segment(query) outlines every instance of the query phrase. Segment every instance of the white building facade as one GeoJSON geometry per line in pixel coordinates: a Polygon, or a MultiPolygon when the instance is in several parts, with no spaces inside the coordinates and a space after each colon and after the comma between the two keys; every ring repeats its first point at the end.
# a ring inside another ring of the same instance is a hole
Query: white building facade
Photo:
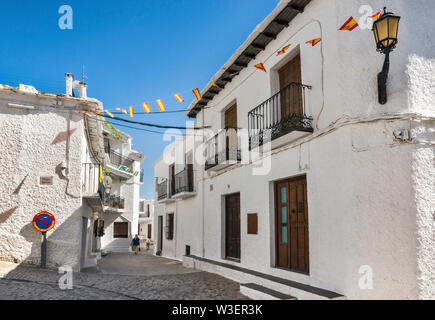
{"type": "Polygon", "coordinates": [[[209,85],[202,91],[202,100],[193,103],[186,114],[197,119],[196,128],[207,127],[217,136],[212,139],[201,131],[193,131],[175,142],[154,165],[156,178],[156,252],[184,261],[185,265],[219,273],[243,284],[252,282],[300,298],[397,299],[433,299],[435,295],[433,216],[435,209],[434,127],[435,40],[427,33],[435,27],[429,13],[435,10],[434,1],[396,1],[388,9],[401,16],[398,45],[392,54],[388,86],[388,101],[384,106],[378,103],[377,76],[382,67],[383,56],[377,53],[371,28],[364,28],[364,19],[359,21],[361,7],[368,4],[376,14],[383,6],[385,1],[285,0],[266,18],[212,79],[222,90],[209,85]],[[204,142],[205,165],[197,163],[188,168],[189,150],[196,142],[204,142]],[[336,31],[351,15],[361,23],[353,32],[336,31]],[[177,192],[176,175],[185,171],[187,191],[177,192]],[[323,39],[313,47],[305,42],[317,38],[323,39]],[[267,72],[262,72],[253,66],[262,62],[267,72]],[[191,135],[197,136],[195,143],[184,143],[191,135]],[[290,44],[285,54],[276,54],[290,44]],[[177,161],[175,154],[183,154],[177,161]]]}
{"type": "Polygon", "coordinates": [[[104,142],[106,155],[111,160],[105,164],[105,174],[110,180],[110,194],[107,199],[105,207],[104,224],[104,235],[101,242],[102,250],[112,252],[127,252],[131,251],[131,241],[134,236],[139,233],[139,208],[140,188],[143,184],[141,170],[141,164],[145,158],[145,156],[132,149],[132,137],[117,129],[112,124],[104,123],[104,142]]]}
{"type": "Polygon", "coordinates": [[[154,210],[155,204],[154,200],[148,200],[141,196],[139,203],[139,230],[138,234],[140,238],[144,240],[149,239],[153,242],[155,238],[154,235],[154,210]]]}
{"type": "Polygon", "coordinates": [[[41,264],[41,233],[34,228],[32,221],[36,214],[45,211],[52,213],[57,221],[55,227],[47,233],[47,267],[70,266],[75,270],[96,265],[99,254],[99,238],[101,234],[101,220],[103,216],[104,190],[101,171],[104,161],[104,149],[102,135],[102,126],[100,122],[84,116],[83,111],[90,113],[95,110],[102,110],[102,102],[86,97],[86,84],[79,83],[80,97],[73,97],[72,88],[73,75],[67,74],[67,94],[55,94],[39,92],[32,86],[20,85],[16,88],[0,84],[0,127],[1,131],[0,160],[2,167],[0,177],[0,260],[28,264],[41,264]]]}

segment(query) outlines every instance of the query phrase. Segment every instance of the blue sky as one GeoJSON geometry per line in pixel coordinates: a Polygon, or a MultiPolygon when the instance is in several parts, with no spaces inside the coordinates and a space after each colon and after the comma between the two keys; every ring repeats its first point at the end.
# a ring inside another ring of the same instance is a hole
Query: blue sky
{"type": "MultiPolygon", "coordinates": [[[[194,97],[190,89],[204,87],[211,78],[245,40],[255,26],[263,20],[277,4],[278,0],[132,0],[121,1],[47,0],[42,1],[26,0],[0,1],[0,83],[15,86],[20,83],[33,85],[39,90],[64,94],[64,72],[73,72],[77,78],[81,78],[82,64],[86,66],[88,95],[102,101],[109,110],[132,105],[139,110],[141,102],[149,102],[154,112],[158,110],[154,100],[163,98],[168,110],[186,109],[194,97]],[[59,7],[66,4],[73,8],[73,30],[61,30],[58,26],[58,20],[62,15],[58,13],[59,7]],[[184,104],[178,103],[172,96],[179,92],[185,100],[184,104]]],[[[134,148],[148,156],[142,166],[145,171],[145,183],[140,193],[150,199],[154,198],[154,177],[152,164],[161,154],[167,144],[162,141],[162,135],[121,128],[133,137],[134,148]]],[[[134,120],[169,125],[184,126],[186,119],[181,113],[153,115],[137,115],[134,120]]]]}

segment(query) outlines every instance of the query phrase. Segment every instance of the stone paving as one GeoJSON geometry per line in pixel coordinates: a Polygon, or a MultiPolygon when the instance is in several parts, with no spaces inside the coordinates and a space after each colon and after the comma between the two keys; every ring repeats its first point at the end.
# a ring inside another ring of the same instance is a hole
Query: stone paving
{"type": "Polygon", "coordinates": [[[44,270],[34,267],[0,263],[0,300],[139,300],[241,300],[248,299],[239,293],[239,284],[216,275],[185,268],[178,262],[143,253],[137,256],[133,254],[118,254],[112,253],[101,260],[98,268],[87,270],[81,273],[73,273],[73,290],[60,290],[58,283],[61,276],[56,271],[44,270]]]}

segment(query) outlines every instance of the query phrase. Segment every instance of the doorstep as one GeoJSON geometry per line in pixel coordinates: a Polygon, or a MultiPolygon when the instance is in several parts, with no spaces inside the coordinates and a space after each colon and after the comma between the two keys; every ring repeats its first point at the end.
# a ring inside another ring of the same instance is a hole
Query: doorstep
{"type": "Polygon", "coordinates": [[[248,269],[242,267],[221,262],[198,257],[190,255],[191,256],[183,256],[183,266],[198,269],[211,273],[215,273],[244,285],[249,284],[248,289],[252,290],[252,284],[272,290],[288,296],[294,297],[299,300],[325,300],[346,299],[343,295],[327,290],[300,283],[290,280],[248,269]]]}

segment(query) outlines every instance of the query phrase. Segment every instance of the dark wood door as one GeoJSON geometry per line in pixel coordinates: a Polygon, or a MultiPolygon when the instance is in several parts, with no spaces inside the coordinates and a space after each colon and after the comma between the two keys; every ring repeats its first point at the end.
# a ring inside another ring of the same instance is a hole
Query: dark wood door
{"type": "Polygon", "coordinates": [[[193,192],[194,190],[194,180],[193,182],[194,177],[193,164],[187,164],[187,168],[188,186],[188,192],[193,192]]]}
{"type": "Polygon", "coordinates": [[[291,270],[305,273],[309,273],[309,232],[308,217],[307,188],[306,177],[301,177],[293,179],[278,182],[275,184],[276,232],[276,253],[277,257],[276,262],[277,267],[286,268],[291,270]]]}
{"type": "Polygon", "coordinates": [[[226,233],[226,258],[232,260],[240,261],[241,255],[241,241],[240,243],[241,235],[240,208],[240,194],[236,194],[232,195],[226,196],[225,206],[226,212],[226,219],[225,223],[226,227],[225,231],[226,233]]]}
{"type": "Polygon", "coordinates": [[[227,153],[235,143],[234,130],[237,130],[238,126],[237,109],[237,104],[234,104],[233,106],[228,109],[225,113],[225,129],[227,129],[226,138],[226,147],[227,153]],[[233,130],[227,130],[229,129],[235,129],[233,130]]]}
{"type": "Polygon", "coordinates": [[[296,84],[301,84],[302,80],[301,73],[301,62],[300,55],[298,55],[279,70],[279,74],[281,95],[281,114],[282,118],[290,116],[294,114],[299,115],[303,114],[303,109],[302,88],[296,84]]]}
{"type": "Polygon", "coordinates": [[[148,224],[148,239],[151,239],[152,237],[152,225],[150,224],[148,224]]]}
{"type": "Polygon", "coordinates": [[[159,216],[158,219],[158,238],[157,249],[158,251],[162,251],[163,245],[163,216],[159,216]]]}

